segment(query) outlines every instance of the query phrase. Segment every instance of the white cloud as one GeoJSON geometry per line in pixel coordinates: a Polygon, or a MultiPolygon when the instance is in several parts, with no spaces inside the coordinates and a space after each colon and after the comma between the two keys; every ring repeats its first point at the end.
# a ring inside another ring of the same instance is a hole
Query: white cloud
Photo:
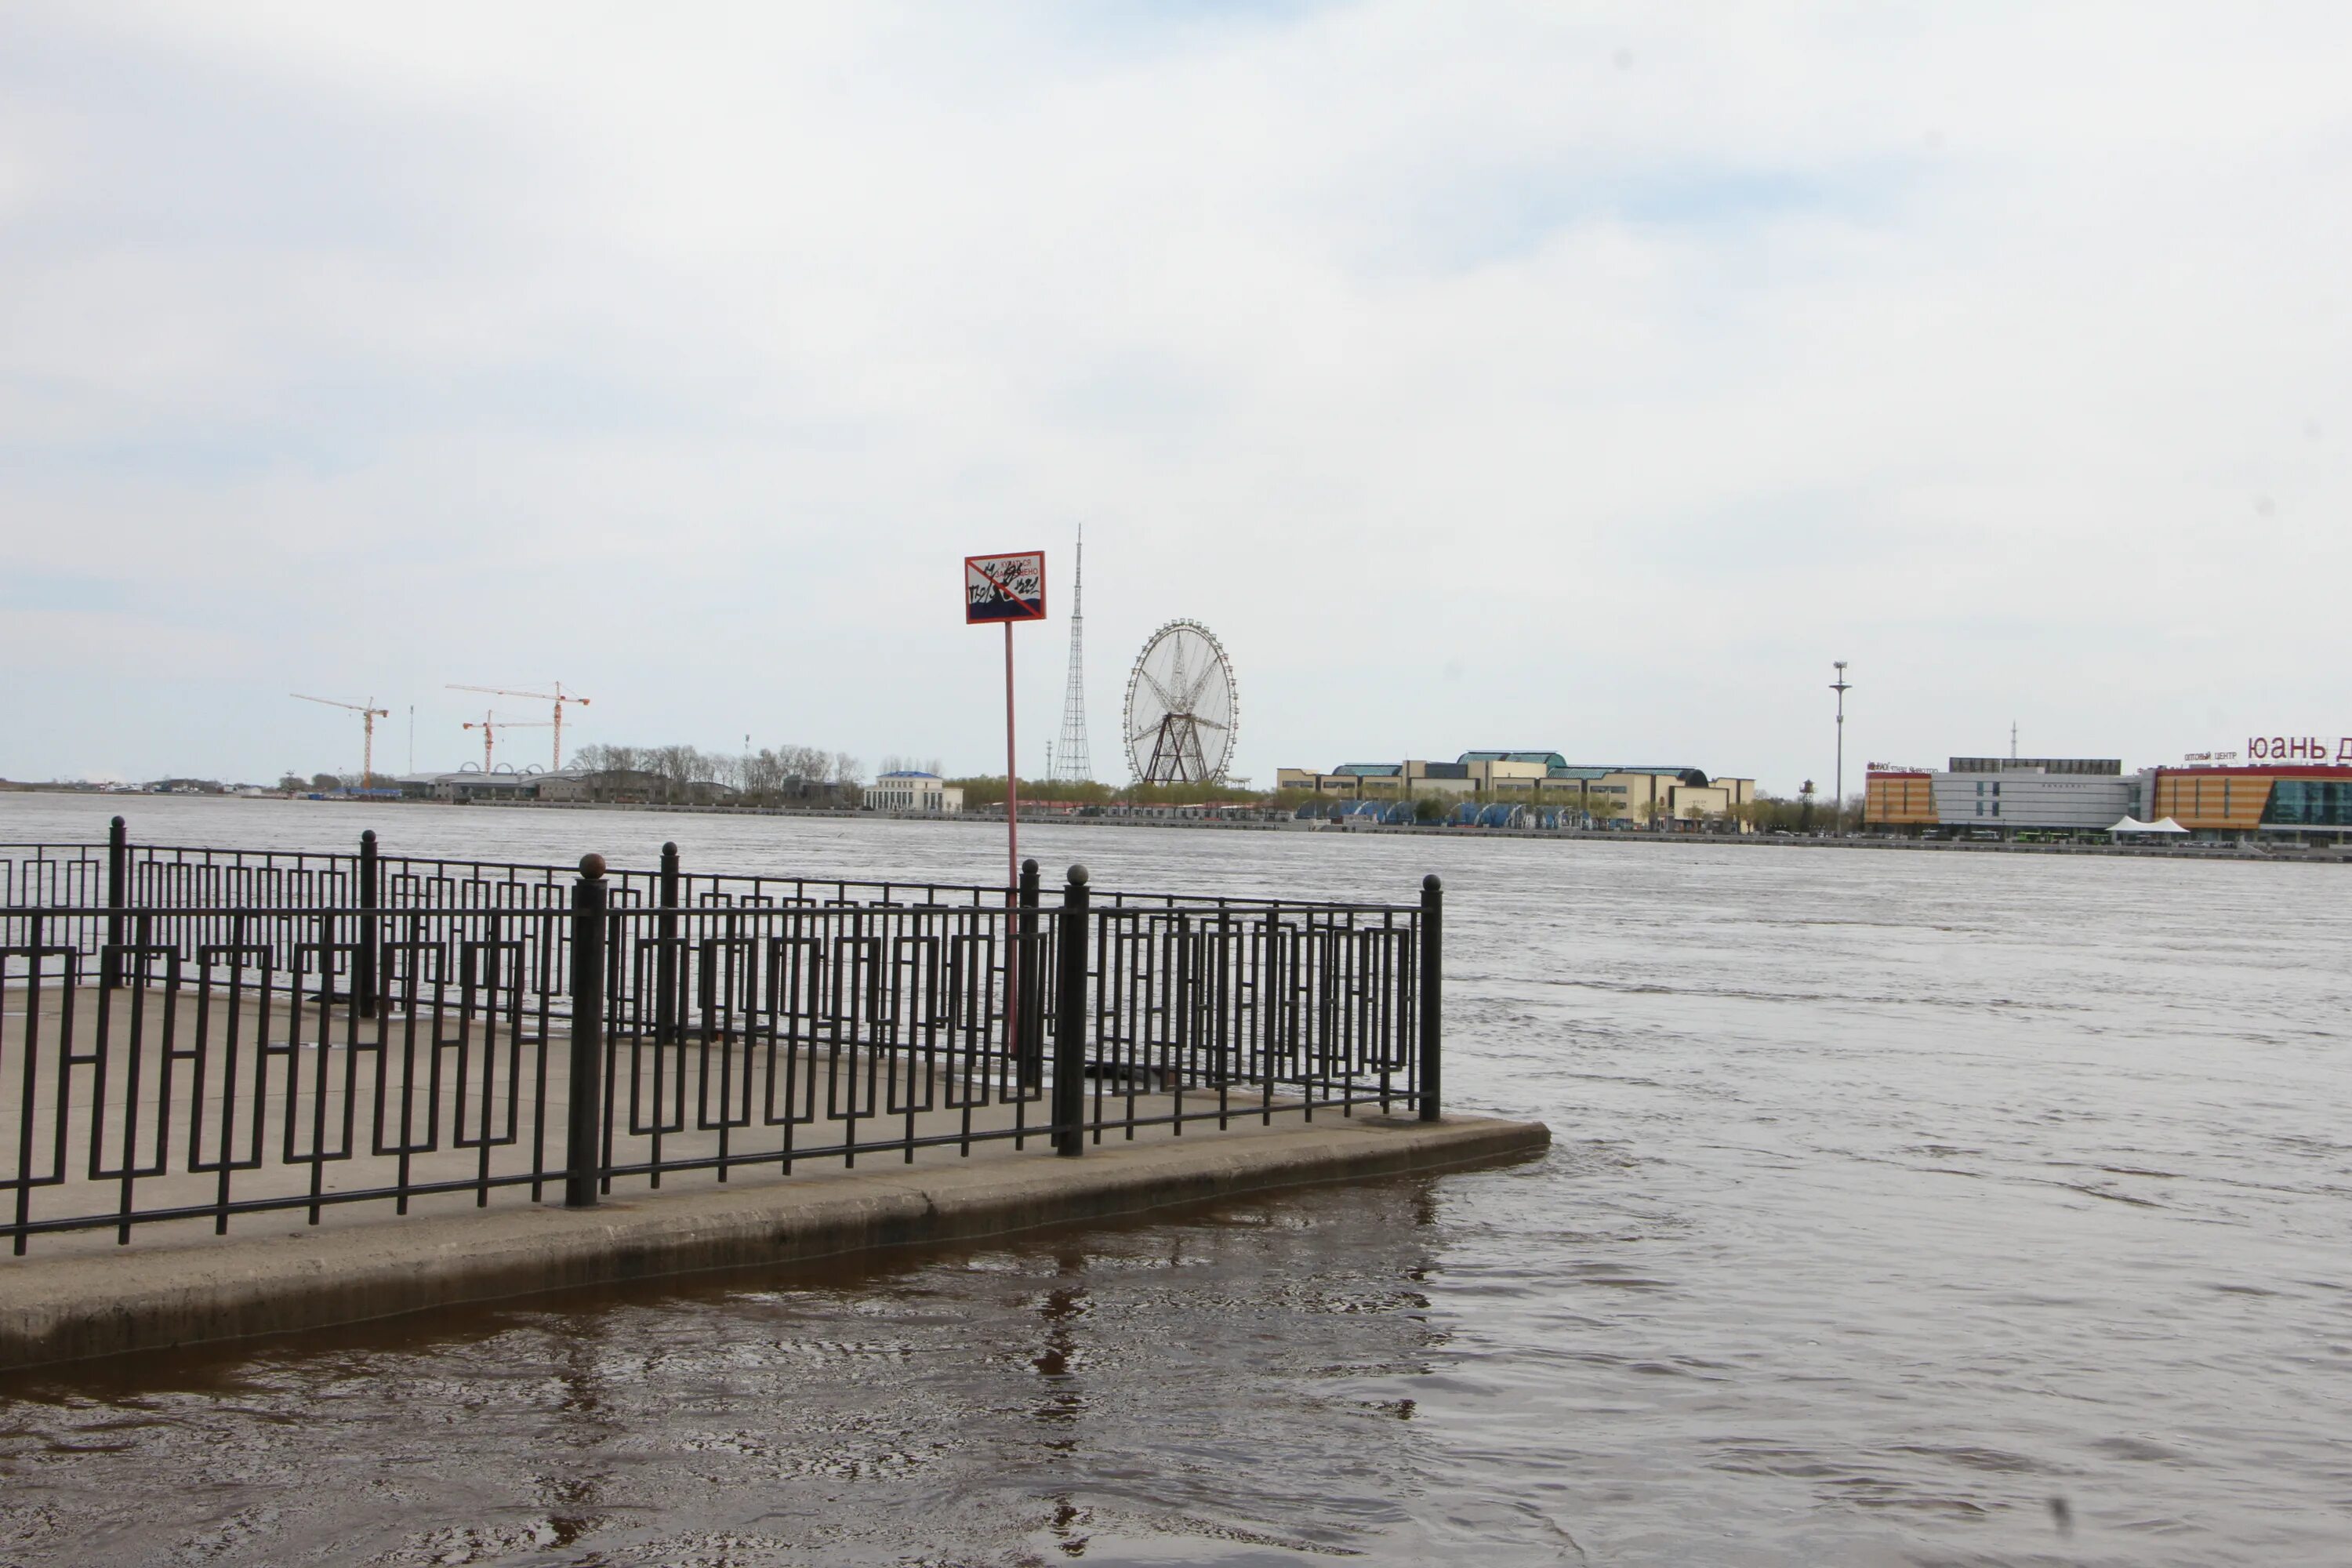
{"type": "MultiPolygon", "coordinates": [[[[0,522],[14,558],[117,584],[129,608],[105,688],[60,685],[0,742],[0,771],[270,771],[285,763],[284,677],[421,706],[420,761],[462,754],[452,681],[567,680],[598,697],[583,739],[793,739],[987,767],[997,750],[990,654],[953,614],[955,557],[1087,531],[1097,764],[1108,768],[1124,658],[1169,616],[1210,621],[1242,667],[1245,771],[1507,743],[1690,762],[1783,785],[1825,771],[1827,660],[1855,660],[1854,751],[1924,758],[1989,745],[2016,715],[2033,747],[2150,760],[2252,729],[2352,727],[2345,683],[2318,638],[2352,553],[2342,535],[2347,115],[2333,76],[2352,26],[2335,8],[1579,11],[1536,4],[1469,7],[743,7],[658,21],[628,8],[269,6],[9,13],[0,29],[0,522]],[[236,723],[159,697],[163,677],[204,679],[236,723]]],[[[1060,625],[1024,637],[1025,728],[1040,764],[1062,686],[1060,625]]]]}

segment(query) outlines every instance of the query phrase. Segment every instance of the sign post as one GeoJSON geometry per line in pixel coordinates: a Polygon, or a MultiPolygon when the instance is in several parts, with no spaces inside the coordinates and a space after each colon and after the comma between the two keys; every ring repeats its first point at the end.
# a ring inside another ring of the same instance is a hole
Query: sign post
{"type": "MultiPolygon", "coordinates": [[[[1008,935],[1012,934],[1021,880],[1018,844],[1017,755],[1015,742],[1013,626],[1018,622],[1045,619],[1045,556],[1041,551],[965,557],[964,567],[967,625],[1002,622],[1004,629],[1007,761],[1005,807],[1008,831],[1008,935]]],[[[1021,1015],[1020,979],[1023,961],[1017,935],[1007,942],[1005,1024],[1008,1052],[1026,1037],[1021,1015]]]]}
{"type": "Polygon", "coordinates": [[[1045,585],[1045,562],[1043,551],[965,557],[964,563],[967,624],[1002,623],[1004,628],[1007,755],[1008,886],[1017,888],[1019,880],[1017,768],[1013,672],[1014,668],[1013,627],[1019,621],[1043,621],[1046,616],[1045,585]]]}

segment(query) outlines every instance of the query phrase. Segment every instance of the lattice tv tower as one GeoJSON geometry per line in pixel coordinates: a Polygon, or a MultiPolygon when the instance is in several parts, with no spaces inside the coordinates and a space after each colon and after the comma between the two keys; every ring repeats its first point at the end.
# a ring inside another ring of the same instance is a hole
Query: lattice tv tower
{"type": "Polygon", "coordinates": [[[1073,584],[1066,709],[1058,744],[1048,749],[1048,778],[1055,783],[1086,783],[1093,780],[1086,713],[1083,665],[1083,526],[1079,526],[1073,584]]]}

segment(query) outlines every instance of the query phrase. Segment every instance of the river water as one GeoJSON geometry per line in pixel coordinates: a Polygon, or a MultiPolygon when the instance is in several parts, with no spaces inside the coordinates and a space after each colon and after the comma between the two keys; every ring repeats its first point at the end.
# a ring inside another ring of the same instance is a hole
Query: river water
{"type": "MultiPolygon", "coordinates": [[[[2346,1052],[2347,902],[2340,868],[2165,860],[1063,826],[1024,831],[1048,868],[1084,858],[1097,888],[1212,889],[1411,900],[1424,870],[1446,879],[1450,1102],[1549,1121],[1558,1142],[1536,1163],[1213,1205],[1127,1225],[793,1271],[706,1278],[17,1376],[0,1384],[0,1563],[666,1564],[1375,1563],[2352,1563],[2352,1058],[2346,1052]]],[[[116,808],[145,841],[341,847],[373,826],[393,851],[644,864],[672,837],[693,866],[987,880],[1002,873],[1002,830],[965,825],[0,795],[0,839],[98,837],[116,808]]]]}

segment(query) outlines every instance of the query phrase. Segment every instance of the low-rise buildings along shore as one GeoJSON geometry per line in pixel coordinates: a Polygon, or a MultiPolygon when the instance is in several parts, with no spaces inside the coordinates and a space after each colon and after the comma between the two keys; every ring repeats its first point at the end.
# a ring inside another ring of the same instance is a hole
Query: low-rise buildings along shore
{"type": "Polygon", "coordinates": [[[1748,826],[1742,809],[1756,801],[1754,779],[1715,776],[1695,766],[1661,764],[1573,764],[1559,752],[1473,750],[1450,762],[1426,761],[1343,764],[1327,772],[1295,768],[1277,769],[1276,790],[1303,792],[1331,800],[1439,801],[1448,805],[1477,798],[1579,812],[1596,825],[1664,825],[1738,832],[1748,826]]]}
{"type": "Polygon", "coordinates": [[[740,793],[731,786],[710,780],[678,781],[649,770],[566,768],[558,770],[484,770],[474,768],[385,779],[383,784],[404,798],[468,804],[489,802],[541,802],[572,804],[637,804],[661,802],[698,805],[729,804],[740,793]]]}

